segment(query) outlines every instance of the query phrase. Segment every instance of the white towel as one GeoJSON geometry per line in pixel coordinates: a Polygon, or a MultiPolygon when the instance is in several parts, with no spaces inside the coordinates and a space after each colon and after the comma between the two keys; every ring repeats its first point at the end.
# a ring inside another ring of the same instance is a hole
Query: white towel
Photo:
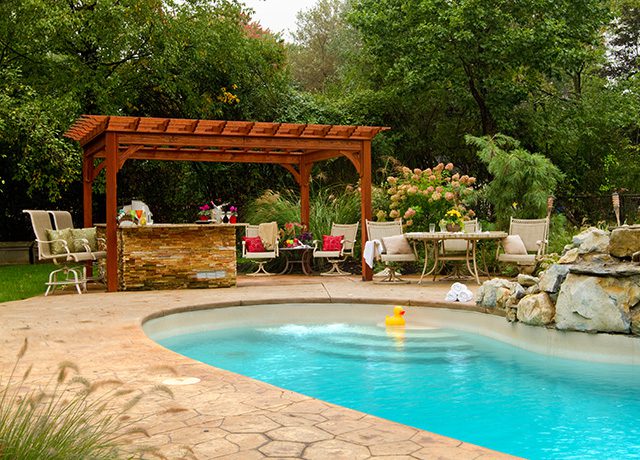
{"type": "Polygon", "coordinates": [[[370,240],[365,243],[365,246],[363,254],[363,258],[369,267],[373,268],[374,264],[374,260],[379,258],[381,253],[383,249],[382,244],[379,240],[370,240]]]}
{"type": "Polygon", "coordinates": [[[473,300],[473,294],[470,290],[466,289],[458,293],[458,301],[463,302],[469,302],[473,300]]]}
{"type": "Polygon", "coordinates": [[[451,302],[455,302],[457,299],[457,294],[450,291],[446,294],[445,299],[445,300],[451,302]]]}
{"type": "Polygon", "coordinates": [[[451,287],[450,291],[446,294],[445,299],[447,301],[451,301],[470,302],[474,296],[472,292],[468,289],[466,285],[456,282],[451,287]]]}

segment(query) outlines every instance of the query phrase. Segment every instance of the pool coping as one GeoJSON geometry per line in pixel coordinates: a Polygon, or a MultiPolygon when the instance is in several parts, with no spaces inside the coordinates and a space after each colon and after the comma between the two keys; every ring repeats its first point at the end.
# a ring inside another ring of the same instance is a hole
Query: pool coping
{"type": "Polygon", "coordinates": [[[148,338],[141,327],[145,320],[179,311],[190,311],[216,307],[273,303],[356,303],[397,304],[487,312],[471,303],[442,302],[450,283],[432,283],[425,285],[386,286],[360,282],[353,277],[339,280],[316,277],[299,284],[273,285],[258,283],[233,288],[123,293],[92,292],[86,295],[65,294],[0,304],[2,349],[8,351],[0,356],[0,375],[6,375],[24,338],[28,337],[30,344],[23,366],[34,363],[31,379],[36,383],[46,382],[55,374],[57,363],[67,360],[74,362],[90,380],[118,378],[134,389],[148,389],[174,376],[199,378],[199,384],[172,387],[174,400],[153,396],[135,408],[132,415],[144,417],[150,438],[135,438],[137,446],[156,446],[168,458],[184,457],[186,445],[198,458],[250,459],[287,457],[312,459],[321,458],[381,458],[411,459],[442,458],[470,459],[515,457],[345,408],[191,360],[165,349],[148,338]]]}

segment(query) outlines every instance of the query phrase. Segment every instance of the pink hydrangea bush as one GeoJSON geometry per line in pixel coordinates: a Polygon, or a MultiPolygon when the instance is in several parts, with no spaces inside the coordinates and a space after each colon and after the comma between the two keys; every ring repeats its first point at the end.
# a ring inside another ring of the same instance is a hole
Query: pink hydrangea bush
{"type": "Polygon", "coordinates": [[[457,209],[462,215],[465,220],[472,218],[476,215],[473,210],[467,208],[464,203],[468,201],[474,192],[475,177],[464,175],[454,172],[455,168],[452,163],[445,164],[441,163],[434,167],[423,170],[417,168],[412,170],[404,166],[397,168],[397,174],[387,178],[388,187],[387,192],[390,198],[389,208],[377,210],[376,215],[378,220],[397,219],[402,219],[408,231],[426,231],[430,223],[438,223],[450,209],[457,209]]]}

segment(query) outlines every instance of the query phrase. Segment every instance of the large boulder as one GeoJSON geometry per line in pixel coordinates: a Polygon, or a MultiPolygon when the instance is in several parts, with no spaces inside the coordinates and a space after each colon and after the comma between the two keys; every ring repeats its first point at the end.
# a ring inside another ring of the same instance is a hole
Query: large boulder
{"type": "Polygon", "coordinates": [[[634,276],[619,278],[609,276],[603,277],[592,276],[570,273],[562,284],[556,304],[556,313],[555,320],[557,329],[596,332],[618,332],[629,333],[631,326],[630,310],[640,302],[640,276],[634,276]]]}
{"type": "Polygon", "coordinates": [[[609,232],[594,227],[588,229],[573,237],[572,243],[574,247],[578,249],[578,254],[601,253],[607,253],[609,248],[609,232]]]}
{"type": "Polygon", "coordinates": [[[578,248],[565,247],[565,251],[563,255],[561,257],[558,262],[560,264],[571,264],[575,263],[578,259],[579,255],[578,248]]]}
{"type": "Polygon", "coordinates": [[[632,255],[640,250],[640,225],[634,225],[632,226],[628,226],[616,228],[611,233],[609,247],[609,253],[613,256],[621,258],[625,258],[632,257],[632,255]]]}
{"type": "Polygon", "coordinates": [[[540,279],[538,285],[540,290],[547,292],[554,293],[559,291],[561,285],[569,272],[569,267],[565,265],[554,264],[548,269],[540,275],[540,279]]]}
{"type": "Polygon", "coordinates": [[[637,306],[637,307],[631,310],[631,333],[635,335],[639,335],[640,337],[640,306],[637,306]]]}
{"type": "Polygon", "coordinates": [[[534,276],[529,275],[520,273],[517,277],[517,283],[524,287],[529,287],[535,285],[539,282],[539,278],[534,276]]]}
{"type": "Polygon", "coordinates": [[[521,292],[520,297],[524,296],[524,289],[517,283],[500,278],[494,278],[483,283],[476,294],[476,305],[491,309],[497,309],[504,310],[512,294],[517,292],[521,292]]]}
{"type": "Polygon", "coordinates": [[[546,292],[541,292],[533,295],[528,295],[521,299],[517,306],[517,318],[519,321],[529,325],[542,326],[552,323],[555,315],[555,308],[549,296],[546,292]]]}

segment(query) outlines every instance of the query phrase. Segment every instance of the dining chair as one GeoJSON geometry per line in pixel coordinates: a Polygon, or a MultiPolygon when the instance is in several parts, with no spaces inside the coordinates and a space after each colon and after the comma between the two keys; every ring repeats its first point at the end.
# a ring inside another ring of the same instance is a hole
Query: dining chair
{"type": "Polygon", "coordinates": [[[368,241],[380,241],[382,248],[382,252],[379,256],[380,260],[384,263],[388,273],[381,283],[408,283],[404,280],[397,276],[396,267],[397,263],[410,262],[415,262],[418,260],[415,245],[409,243],[404,234],[401,221],[377,222],[367,220],[366,224],[368,241]]]}
{"type": "Polygon", "coordinates": [[[519,271],[533,271],[539,258],[546,253],[548,243],[549,223],[549,217],[541,219],[519,219],[511,218],[508,236],[504,239],[502,244],[497,247],[496,257],[498,261],[516,265],[519,271]]]}

